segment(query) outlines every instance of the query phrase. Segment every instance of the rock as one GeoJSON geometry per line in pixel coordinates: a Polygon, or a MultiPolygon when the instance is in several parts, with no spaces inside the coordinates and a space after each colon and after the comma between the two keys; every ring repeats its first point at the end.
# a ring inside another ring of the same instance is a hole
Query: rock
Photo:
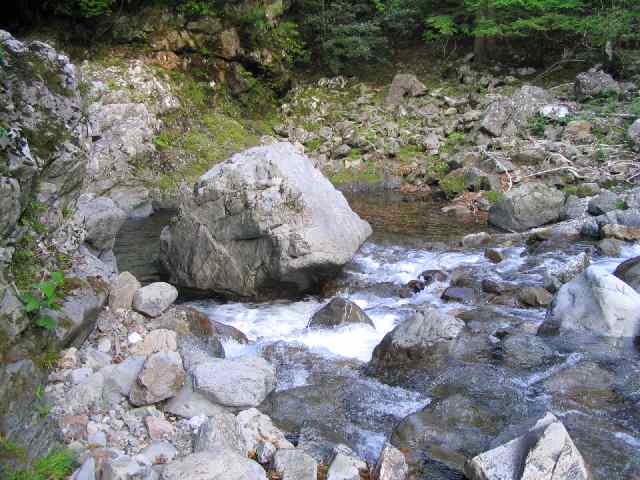
{"type": "Polygon", "coordinates": [[[135,277],[130,272],[121,272],[111,284],[109,292],[109,306],[112,310],[121,309],[131,309],[134,296],[137,290],[141,288],[141,285],[135,277]]]}
{"type": "Polygon", "coordinates": [[[233,450],[242,455],[247,455],[247,448],[236,417],[231,413],[224,411],[219,411],[215,415],[208,417],[206,421],[201,425],[197,435],[194,440],[194,452],[212,451],[220,447],[233,450]]]}
{"type": "Polygon", "coordinates": [[[78,363],[79,359],[78,352],[77,348],[71,347],[61,352],[60,358],[58,361],[58,367],[61,369],[70,369],[75,368],[78,363]]]}
{"type": "Polygon", "coordinates": [[[178,454],[177,449],[169,442],[161,440],[162,441],[154,441],[141,452],[141,455],[147,460],[149,464],[156,465],[164,465],[173,461],[178,454]]]}
{"type": "Polygon", "coordinates": [[[565,206],[565,211],[564,216],[568,219],[578,219],[582,218],[586,216],[588,212],[588,208],[589,198],[580,198],[574,195],[570,195],[567,199],[565,206]]]}
{"type": "Polygon", "coordinates": [[[415,312],[413,316],[402,323],[389,332],[375,348],[369,365],[375,372],[398,365],[412,366],[417,367],[418,363],[443,350],[447,351],[452,342],[460,333],[465,325],[463,321],[451,316],[433,309],[424,308],[415,312]]]}
{"type": "Polygon", "coordinates": [[[174,352],[178,349],[176,332],[164,329],[158,329],[150,332],[145,336],[143,341],[137,343],[130,349],[133,354],[146,357],[153,353],[160,352],[174,352]]]}
{"type": "Polygon", "coordinates": [[[266,473],[260,465],[233,450],[222,448],[217,448],[211,451],[195,453],[173,462],[166,466],[162,472],[162,480],[267,480],[266,473]]]}
{"type": "Polygon", "coordinates": [[[308,325],[309,328],[320,328],[324,327],[333,328],[349,324],[365,324],[375,328],[372,321],[363,310],[354,303],[346,299],[340,297],[336,297],[314,314],[308,325]]]}
{"type": "Polygon", "coordinates": [[[294,448],[284,435],[272,422],[270,418],[254,408],[240,412],[236,417],[247,451],[256,453],[258,461],[263,464],[271,462],[276,450],[294,448]]]}
{"type": "Polygon", "coordinates": [[[554,356],[553,350],[538,336],[529,334],[519,335],[508,335],[503,342],[502,347],[505,363],[511,367],[521,369],[531,369],[548,363],[554,356]]]}
{"type": "Polygon", "coordinates": [[[102,399],[102,392],[104,384],[104,377],[99,371],[90,376],[83,382],[72,387],[65,396],[65,406],[68,410],[77,413],[87,412],[92,407],[101,405],[102,399]]]}
{"type": "Polygon", "coordinates": [[[563,214],[565,199],[564,194],[558,190],[539,183],[528,183],[515,188],[501,196],[489,211],[489,223],[506,230],[519,232],[559,220],[563,214]]]}
{"type": "Polygon", "coordinates": [[[553,301],[544,323],[540,328],[540,333],[552,333],[561,330],[575,330],[608,337],[634,337],[640,333],[640,295],[631,287],[615,276],[604,272],[592,266],[566,284],[561,287],[553,301]]]}
{"type": "Polygon", "coordinates": [[[221,411],[225,411],[224,407],[211,402],[208,398],[201,394],[193,391],[192,384],[188,380],[178,394],[170,399],[164,407],[164,411],[184,418],[190,418],[203,415],[208,417],[218,415],[221,411]]]}
{"type": "Polygon", "coordinates": [[[640,257],[634,257],[625,261],[618,266],[613,273],[618,278],[633,288],[636,292],[640,293],[640,257]]]}
{"type": "Polygon", "coordinates": [[[273,461],[273,466],[275,471],[281,476],[282,480],[317,480],[317,462],[309,455],[298,449],[284,449],[276,451],[273,461]]]}
{"type": "Polygon", "coordinates": [[[91,457],[89,457],[82,463],[81,467],[74,472],[70,480],[95,480],[96,470],[95,460],[91,457]]]}
{"type": "Polygon", "coordinates": [[[588,213],[595,216],[604,214],[610,211],[618,209],[618,204],[620,200],[617,194],[607,190],[605,190],[589,201],[588,206],[588,213]]]}
{"type": "Polygon", "coordinates": [[[492,248],[485,250],[484,256],[488,259],[493,263],[499,263],[503,261],[504,260],[504,256],[500,250],[492,248]]]}
{"type": "Polygon", "coordinates": [[[137,311],[152,317],[158,317],[177,299],[178,295],[177,289],[168,283],[160,282],[156,282],[141,288],[136,291],[133,300],[133,308],[137,311]]]}
{"type": "Polygon", "coordinates": [[[386,443],[377,461],[372,478],[374,480],[406,480],[408,477],[408,466],[402,452],[389,443],[386,443]]]}
{"type": "Polygon", "coordinates": [[[110,198],[104,197],[97,197],[92,194],[84,194],[79,197],[76,212],[74,215],[74,221],[78,224],[83,226],[86,232],[85,241],[95,250],[99,251],[112,250],[115,243],[116,236],[127,216],[125,212],[118,207],[110,198]]]}
{"type": "Polygon", "coordinates": [[[473,288],[463,287],[448,287],[442,294],[442,299],[448,302],[469,303],[474,303],[477,298],[477,292],[473,288]]]}
{"type": "Polygon", "coordinates": [[[417,79],[416,75],[410,74],[396,74],[393,79],[387,96],[384,103],[388,106],[395,106],[401,104],[405,97],[416,97],[425,95],[427,90],[425,85],[417,79]]]}
{"type": "Polygon", "coordinates": [[[335,276],[372,232],[370,226],[351,211],[345,199],[313,165],[310,159],[300,154],[291,143],[280,143],[248,150],[218,165],[200,178],[191,197],[187,199],[176,222],[162,232],[161,258],[176,284],[225,295],[244,297],[266,297],[307,291],[317,286],[322,280],[335,276]]]}
{"type": "Polygon", "coordinates": [[[614,388],[615,380],[615,375],[595,362],[587,360],[583,360],[576,364],[559,370],[542,382],[545,391],[553,400],[553,405],[573,407],[577,404],[585,408],[601,411],[606,411],[620,401],[618,394],[614,388]]]}
{"type": "MultiPolygon", "coordinates": [[[[329,480],[361,480],[360,469],[362,467],[364,462],[351,456],[339,452],[334,457],[330,464],[326,479],[329,480]]],[[[366,469],[366,464],[364,466],[366,469]]]]}
{"type": "Polygon", "coordinates": [[[621,250],[625,243],[621,240],[609,238],[606,238],[598,242],[597,247],[598,252],[603,256],[618,257],[621,255],[621,250]]]}
{"type": "Polygon", "coordinates": [[[237,408],[248,408],[258,406],[275,387],[276,382],[275,369],[270,363],[259,357],[245,357],[241,358],[213,360],[200,364],[192,370],[194,391],[201,393],[215,403],[225,406],[237,408]]]}
{"type": "Polygon", "coordinates": [[[145,417],[144,420],[146,426],[149,437],[152,440],[160,440],[172,437],[175,433],[175,429],[173,425],[165,419],[156,417],[150,415],[145,417]]]}
{"type": "Polygon", "coordinates": [[[192,335],[207,341],[212,336],[217,337],[221,340],[233,340],[240,344],[244,344],[248,343],[248,339],[244,333],[233,327],[210,319],[203,313],[191,307],[179,306],[170,308],[158,318],[154,319],[152,328],[163,328],[175,331],[179,335],[192,335]]]}
{"type": "Polygon", "coordinates": [[[551,304],[553,297],[551,293],[542,287],[525,287],[518,290],[517,295],[518,299],[523,305],[531,307],[545,307],[551,304]]]}
{"type": "Polygon", "coordinates": [[[600,70],[593,68],[586,72],[581,73],[577,75],[574,86],[574,92],[578,100],[581,101],[601,95],[611,93],[619,94],[621,91],[620,85],[608,74],[600,70]]]}
{"type": "Polygon", "coordinates": [[[632,124],[627,131],[627,135],[636,148],[640,148],[640,119],[636,119],[632,124]]]}
{"type": "Polygon", "coordinates": [[[566,105],[558,104],[549,104],[541,107],[538,112],[540,116],[555,121],[561,120],[565,118],[570,114],[570,110],[566,105]]]}
{"type": "Polygon", "coordinates": [[[151,355],[147,358],[141,371],[138,375],[137,380],[130,392],[129,399],[133,405],[139,406],[152,404],[175,396],[180,390],[184,382],[185,374],[183,367],[182,360],[179,354],[175,352],[159,352],[151,355]]]}
{"type": "Polygon", "coordinates": [[[551,292],[557,292],[562,285],[570,281],[587,268],[588,268],[591,262],[591,255],[587,252],[583,252],[573,257],[568,259],[561,263],[555,264],[549,264],[544,274],[544,288],[551,292]]]}
{"type": "Polygon", "coordinates": [[[114,458],[110,458],[103,462],[101,467],[100,476],[100,480],[128,480],[141,479],[150,480],[154,477],[149,477],[150,471],[149,467],[141,464],[134,459],[126,455],[120,455],[114,458]]]}
{"type": "Polygon", "coordinates": [[[462,245],[466,248],[476,248],[485,245],[491,241],[491,235],[485,232],[481,232],[476,234],[470,234],[463,237],[462,241],[462,245]]]}
{"type": "Polygon", "coordinates": [[[99,371],[104,378],[103,397],[104,401],[108,404],[118,404],[123,397],[128,398],[139,374],[143,367],[145,361],[144,357],[132,356],[127,358],[122,362],[118,364],[105,366],[99,371]]]}
{"type": "Polygon", "coordinates": [[[593,125],[589,122],[585,120],[575,120],[568,123],[563,132],[562,136],[563,140],[571,143],[584,144],[592,142],[594,138],[592,134],[593,125]]]}
{"type": "Polygon", "coordinates": [[[525,126],[530,118],[536,115],[541,106],[553,103],[554,99],[546,90],[533,86],[525,85],[510,97],[500,99],[495,101],[489,105],[482,118],[480,124],[481,129],[491,135],[496,137],[503,136],[512,136],[516,134],[518,129],[525,126]]]}
{"type": "Polygon", "coordinates": [[[607,224],[602,226],[601,233],[604,238],[613,238],[618,240],[627,241],[636,241],[640,240],[640,228],[630,227],[622,225],[616,224],[607,224]]]}
{"type": "Polygon", "coordinates": [[[548,413],[537,422],[527,433],[493,449],[476,456],[467,462],[464,469],[465,475],[471,480],[531,479],[568,480],[589,480],[590,476],[583,459],[562,423],[552,414],[548,413]]]}

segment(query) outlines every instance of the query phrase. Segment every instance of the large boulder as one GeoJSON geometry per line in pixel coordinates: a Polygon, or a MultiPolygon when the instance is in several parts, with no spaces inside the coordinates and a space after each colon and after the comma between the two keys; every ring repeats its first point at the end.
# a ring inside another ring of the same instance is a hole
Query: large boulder
{"type": "Polygon", "coordinates": [[[337,274],[371,233],[371,227],[353,212],[345,199],[315,167],[309,158],[301,154],[290,143],[279,143],[245,151],[218,165],[201,177],[195,186],[193,194],[182,207],[176,222],[161,232],[161,258],[175,284],[229,296],[248,297],[280,296],[286,293],[299,293],[314,288],[321,281],[337,274]]]}
{"type": "Polygon", "coordinates": [[[525,85],[510,97],[502,98],[490,104],[483,116],[480,125],[482,130],[492,136],[511,136],[516,134],[518,129],[526,126],[528,120],[536,115],[541,107],[554,102],[553,96],[543,89],[535,86],[525,85]]]}
{"type": "Polygon", "coordinates": [[[109,197],[97,197],[93,194],[84,194],[79,197],[75,221],[83,226],[86,230],[85,241],[92,249],[98,252],[112,250],[115,243],[116,236],[126,218],[126,213],[122,210],[109,197]]]}
{"type": "Polygon", "coordinates": [[[219,447],[209,451],[195,453],[173,462],[166,466],[162,472],[161,480],[181,480],[185,479],[196,480],[268,480],[263,468],[256,462],[247,458],[231,449],[219,447]]]}
{"type": "Polygon", "coordinates": [[[156,282],[138,289],[134,294],[132,304],[134,310],[152,317],[159,317],[165,310],[171,306],[178,296],[178,292],[176,288],[169,284],[164,282],[156,282]]]}
{"type": "Polygon", "coordinates": [[[565,202],[565,194],[558,190],[538,183],[529,183],[520,186],[501,196],[495,204],[489,209],[489,223],[506,230],[520,232],[559,220],[563,214],[565,202]]]}
{"type": "Polygon", "coordinates": [[[405,97],[417,97],[425,94],[427,90],[425,85],[417,79],[416,75],[410,74],[396,74],[390,87],[389,92],[385,100],[385,104],[389,106],[399,105],[405,97]]]}
{"type": "Polygon", "coordinates": [[[609,93],[621,94],[621,89],[619,83],[613,79],[610,75],[600,70],[593,68],[586,72],[583,72],[577,75],[574,86],[574,91],[577,98],[580,101],[590,98],[609,93]]]}
{"type": "Polygon", "coordinates": [[[159,402],[175,396],[181,389],[185,379],[185,374],[181,358],[179,354],[175,352],[158,352],[149,356],[146,360],[137,378],[136,382],[131,389],[129,397],[131,404],[138,406],[147,405],[159,402]]]}
{"type": "Polygon", "coordinates": [[[636,292],[640,293],[640,257],[633,257],[620,264],[615,270],[613,274],[620,279],[632,287],[636,292]]]}
{"type": "Polygon", "coordinates": [[[220,410],[213,415],[209,415],[206,421],[201,425],[197,435],[194,437],[193,447],[195,452],[215,450],[215,448],[222,447],[234,450],[243,455],[247,453],[246,446],[239,424],[235,416],[228,411],[220,410]]]}
{"type": "Polygon", "coordinates": [[[540,329],[540,333],[553,333],[559,330],[572,330],[586,332],[592,334],[611,337],[633,337],[640,334],[640,295],[630,286],[615,276],[592,266],[569,282],[562,286],[555,297],[545,320],[540,329]]]}
{"type": "Polygon", "coordinates": [[[346,299],[340,297],[336,297],[314,314],[311,319],[308,326],[312,328],[330,327],[331,328],[349,324],[364,324],[374,326],[373,322],[363,310],[356,304],[346,299]]]}
{"type": "Polygon", "coordinates": [[[542,418],[526,433],[506,443],[472,458],[465,466],[465,475],[471,480],[514,480],[518,479],[579,480],[588,480],[590,476],[582,456],[576,447],[564,426],[554,415],[548,413],[542,418]]]}

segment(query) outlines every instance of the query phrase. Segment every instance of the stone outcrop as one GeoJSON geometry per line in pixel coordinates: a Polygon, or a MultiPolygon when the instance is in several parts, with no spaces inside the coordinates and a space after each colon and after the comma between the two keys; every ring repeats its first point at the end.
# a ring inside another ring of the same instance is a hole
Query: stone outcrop
{"type": "Polygon", "coordinates": [[[195,186],[193,194],[181,208],[177,221],[163,231],[161,239],[161,259],[175,284],[215,293],[239,297],[262,297],[305,292],[317,286],[322,280],[333,277],[351,258],[371,232],[370,226],[351,211],[345,199],[313,165],[307,157],[298,153],[293,144],[279,143],[245,151],[218,165],[201,177],[195,186]]]}

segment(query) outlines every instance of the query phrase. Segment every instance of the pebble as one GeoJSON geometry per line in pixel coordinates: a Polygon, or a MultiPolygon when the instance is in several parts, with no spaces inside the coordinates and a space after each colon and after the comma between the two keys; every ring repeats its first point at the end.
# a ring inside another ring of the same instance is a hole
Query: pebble
{"type": "Polygon", "coordinates": [[[133,332],[128,335],[128,340],[130,344],[135,344],[143,340],[142,336],[138,333],[137,332],[133,332]]]}

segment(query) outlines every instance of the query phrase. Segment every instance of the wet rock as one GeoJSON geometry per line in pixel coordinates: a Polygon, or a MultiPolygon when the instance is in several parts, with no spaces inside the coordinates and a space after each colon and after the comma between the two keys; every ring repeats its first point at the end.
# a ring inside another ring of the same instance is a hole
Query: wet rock
{"type": "Polygon", "coordinates": [[[449,287],[442,293],[442,299],[449,302],[468,303],[474,303],[477,299],[477,292],[473,288],[463,287],[449,287]]]}
{"type": "Polygon", "coordinates": [[[611,238],[624,241],[636,241],[640,240],[640,228],[630,227],[622,225],[616,224],[605,224],[601,229],[601,235],[605,238],[611,238]]]}
{"type": "Polygon", "coordinates": [[[308,326],[310,328],[322,328],[324,327],[333,328],[349,324],[365,324],[374,327],[372,320],[367,315],[358,305],[346,299],[340,297],[336,297],[314,314],[311,319],[308,326]]]}
{"type": "Polygon", "coordinates": [[[275,368],[267,361],[259,357],[244,357],[235,359],[213,360],[198,365],[192,370],[194,390],[202,394],[215,403],[225,406],[237,408],[248,408],[258,406],[275,387],[276,380],[275,375],[275,368]]]}
{"type": "Polygon", "coordinates": [[[111,284],[109,292],[109,306],[112,310],[121,309],[131,309],[135,293],[141,286],[137,279],[130,272],[121,272],[111,284]]]}
{"type": "Polygon", "coordinates": [[[551,293],[542,287],[525,287],[518,290],[517,295],[518,300],[525,306],[534,307],[545,307],[551,304],[553,297],[551,293]]]}
{"type": "Polygon", "coordinates": [[[463,237],[462,241],[462,245],[466,248],[476,248],[485,245],[491,241],[491,235],[485,232],[481,232],[476,234],[470,234],[463,237]]]}
{"type": "Polygon", "coordinates": [[[256,452],[257,458],[260,463],[270,463],[276,450],[294,448],[292,444],[287,440],[282,432],[273,423],[269,417],[254,408],[240,412],[237,416],[237,420],[247,451],[251,451],[256,452]]]}
{"type": "Polygon", "coordinates": [[[570,282],[562,286],[556,295],[544,323],[540,328],[540,333],[552,333],[562,329],[582,331],[597,335],[616,337],[634,337],[640,333],[640,295],[631,287],[621,280],[613,275],[603,272],[595,267],[589,267],[570,282]]]}
{"type": "Polygon", "coordinates": [[[408,466],[402,452],[389,443],[386,443],[377,461],[373,475],[373,480],[406,480],[408,477],[408,466]]]}
{"type": "Polygon", "coordinates": [[[395,106],[400,104],[404,101],[405,97],[417,97],[426,94],[426,86],[418,80],[416,76],[412,74],[396,74],[392,81],[387,97],[385,99],[385,104],[389,106],[395,106]]]}
{"type": "Polygon", "coordinates": [[[247,448],[240,427],[236,418],[233,414],[225,411],[219,411],[214,416],[209,416],[205,422],[201,425],[197,435],[194,440],[194,452],[211,451],[221,447],[232,450],[242,455],[247,455],[247,448]]]}
{"type": "Polygon", "coordinates": [[[169,308],[162,316],[155,318],[151,327],[154,328],[162,328],[175,331],[179,335],[191,335],[205,340],[213,336],[223,340],[231,339],[239,343],[244,344],[249,343],[246,335],[234,327],[209,319],[205,314],[191,307],[178,306],[169,308]]]}
{"type": "Polygon", "coordinates": [[[370,226],[353,213],[345,199],[313,165],[310,159],[300,154],[291,143],[280,143],[248,150],[218,165],[200,178],[192,196],[187,199],[176,222],[162,232],[161,258],[176,284],[230,296],[251,297],[270,297],[304,292],[315,287],[323,280],[335,276],[372,232],[370,226]],[[255,264],[264,266],[256,271],[255,264]]]}
{"type": "Polygon", "coordinates": [[[133,405],[139,406],[152,404],[175,396],[180,390],[184,382],[185,374],[183,367],[182,360],[179,354],[175,352],[159,352],[151,355],[147,358],[142,369],[137,378],[137,380],[130,392],[129,399],[133,405]]]}
{"type": "Polygon", "coordinates": [[[622,240],[607,238],[598,242],[597,247],[598,252],[603,256],[618,257],[621,255],[621,249],[625,244],[622,240]]]}
{"type": "Polygon", "coordinates": [[[420,278],[421,278],[427,286],[435,282],[442,282],[446,281],[448,277],[446,273],[440,270],[425,270],[420,274],[420,278]]]}
{"type": "Polygon", "coordinates": [[[217,480],[221,479],[230,480],[267,480],[265,471],[259,464],[232,450],[223,448],[216,448],[210,451],[195,453],[170,463],[162,471],[162,480],[182,480],[186,479],[195,480],[217,480]]]}
{"type": "Polygon", "coordinates": [[[177,299],[178,295],[177,289],[168,283],[161,282],[157,282],[148,285],[137,290],[134,295],[133,302],[133,308],[137,311],[152,317],[158,317],[177,299]]]}
{"type": "Polygon", "coordinates": [[[549,265],[544,273],[544,288],[551,292],[557,292],[562,285],[570,281],[587,268],[588,268],[591,262],[591,255],[587,252],[583,252],[574,257],[557,264],[549,265]]]}
{"type": "Polygon", "coordinates": [[[559,220],[564,212],[565,198],[564,194],[558,190],[539,183],[529,183],[517,187],[499,198],[489,211],[489,222],[494,225],[506,230],[519,232],[559,220]]]}
{"type": "Polygon", "coordinates": [[[465,475],[471,480],[532,479],[543,478],[553,480],[588,480],[590,477],[584,461],[564,426],[556,417],[548,413],[526,434],[500,446],[476,456],[465,465],[465,475]]]}
{"type": "Polygon", "coordinates": [[[425,282],[418,280],[411,280],[404,286],[400,289],[398,295],[402,298],[409,298],[415,294],[423,290],[426,286],[425,282]]]}
{"type": "Polygon", "coordinates": [[[379,371],[399,365],[409,368],[418,368],[421,362],[425,362],[431,357],[447,352],[452,342],[460,333],[464,327],[464,322],[456,318],[433,309],[424,309],[416,311],[414,315],[388,333],[375,348],[369,366],[374,371],[379,371]]]}
{"type": "Polygon", "coordinates": [[[531,369],[548,363],[554,358],[554,352],[540,337],[530,334],[521,335],[515,334],[513,335],[508,335],[502,344],[505,364],[514,368],[531,369]]]}
{"type": "Polygon", "coordinates": [[[541,106],[553,103],[553,97],[546,91],[538,87],[525,85],[512,96],[494,101],[487,109],[484,114],[480,124],[482,130],[493,136],[498,137],[503,135],[510,136],[515,135],[520,127],[525,126],[528,120],[532,117],[536,115],[541,106]]]}
{"type": "Polygon", "coordinates": [[[617,194],[610,191],[605,190],[589,201],[588,206],[588,213],[595,216],[604,214],[610,211],[618,209],[618,204],[620,200],[617,194]]]}
{"type": "Polygon", "coordinates": [[[613,273],[617,277],[633,288],[636,292],[640,293],[640,257],[634,257],[627,260],[620,264],[613,273]]]}
{"type": "Polygon", "coordinates": [[[620,85],[608,74],[600,70],[593,68],[586,72],[578,74],[574,86],[574,91],[576,96],[579,101],[583,101],[589,98],[593,98],[606,93],[621,93],[620,85]]]}
{"type": "Polygon", "coordinates": [[[486,249],[484,253],[485,258],[489,259],[492,263],[496,263],[496,264],[501,262],[504,260],[504,256],[500,250],[491,248],[493,249],[486,249]]]}
{"type": "Polygon", "coordinates": [[[300,450],[296,449],[284,449],[276,451],[273,461],[273,469],[279,474],[283,480],[317,480],[317,463],[312,457],[300,450]]]}

